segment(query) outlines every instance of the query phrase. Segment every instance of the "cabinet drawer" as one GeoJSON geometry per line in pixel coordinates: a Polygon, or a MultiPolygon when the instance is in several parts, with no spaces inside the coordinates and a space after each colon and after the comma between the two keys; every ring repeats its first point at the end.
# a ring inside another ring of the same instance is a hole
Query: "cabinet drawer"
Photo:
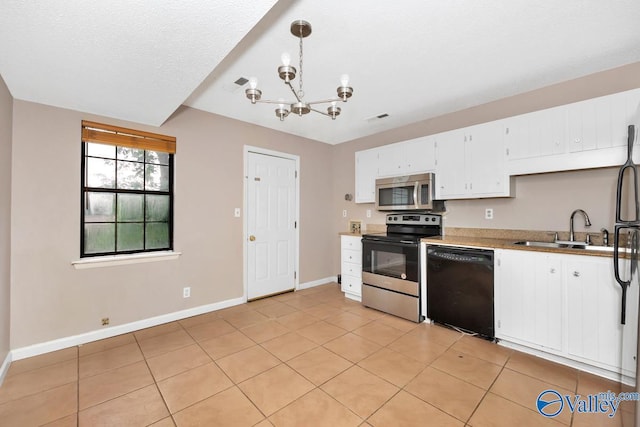
{"type": "Polygon", "coordinates": [[[341,243],[341,246],[342,250],[354,250],[361,251],[361,238],[359,237],[343,236],[341,243]]]}
{"type": "Polygon", "coordinates": [[[361,251],[348,250],[346,249],[342,251],[342,261],[348,263],[353,263],[359,265],[363,264],[362,263],[362,255],[361,251]]]}
{"type": "Polygon", "coordinates": [[[343,262],[342,264],[341,271],[342,276],[351,276],[356,277],[361,279],[362,272],[361,265],[347,262],[343,262]]]}
{"type": "Polygon", "coordinates": [[[362,282],[360,278],[352,276],[342,276],[342,289],[344,292],[348,292],[359,295],[361,294],[362,282]]]}

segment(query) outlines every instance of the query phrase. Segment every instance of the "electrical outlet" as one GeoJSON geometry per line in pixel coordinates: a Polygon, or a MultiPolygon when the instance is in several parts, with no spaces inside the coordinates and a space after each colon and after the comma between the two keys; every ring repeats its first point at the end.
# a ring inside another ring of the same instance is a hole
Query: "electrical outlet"
{"type": "Polygon", "coordinates": [[[371,218],[371,211],[372,210],[368,209],[366,211],[366,216],[367,218],[371,218]]]}
{"type": "Polygon", "coordinates": [[[190,287],[184,287],[183,290],[183,298],[188,298],[190,297],[190,293],[191,289],[190,287]]]}
{"type": "Polygon", "coordinates": [[[347,217],[347,211],[346,209],[342,211],[342,217],[345,218],[347,217]]]}
{"type": "Polygon", "coordinates": [[[492,208],[489,208],[485,209],[485,219],[486,219],[490,220],[494,218],[494,213],[492,208]]]}
{"type": "Polygon", "coordinates": [[[240,208],[235,208],[234,213],[234,217],[239,218],[241,216],[241,212],[240,208]]]}
{"type": "Polygon", "coordinates": [[[109,319],[107,316],[106,318],[102,318],[101,320],[102,324],[102,326],[106,326],[109,325],[110,320],[109,319]]]}

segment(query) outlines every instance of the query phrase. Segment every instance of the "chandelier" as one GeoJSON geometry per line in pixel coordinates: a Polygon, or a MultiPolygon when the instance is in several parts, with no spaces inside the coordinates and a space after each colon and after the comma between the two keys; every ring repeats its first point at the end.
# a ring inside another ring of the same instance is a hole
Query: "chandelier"
{"type": "Polygon", "coordinates": [[[288,53],[283,53],[281,57],[283,65],[277,68],[279,76],[291,90],[295,98],[295,102],[280,100],[276,101],[272,100],[261,100],[262,91],[257,88],[257,80],[254,76],[249,79],[249,87],[245,91],[247,98],[251,100],[252,104],[263,103],[275,104],[279,106],[275,110],[276,115],[282,121],[292,112],[300,116],[307,114],[312,111],[331,117],[334,121],[341,111],[341,108],[336,105],[338,101],[346,102],[353,95],[353,88],[348,86],[349,78],[346,74],[342,75],[340,79],[340,85],[337,89],[337,97],[318,101],[307,102],[304,100],[303,79],[303,39],[311,34],[311,25],[302,19],[292,22],[290,30],[293,35],[299,38],[299,69],[298,90],[295,90],[291,82],[296,78],[297,69],[290,65],[291,59],[288,53]],[[330,104],[327,108],[326,112],[311,107],[317,104],[330,104]]]}

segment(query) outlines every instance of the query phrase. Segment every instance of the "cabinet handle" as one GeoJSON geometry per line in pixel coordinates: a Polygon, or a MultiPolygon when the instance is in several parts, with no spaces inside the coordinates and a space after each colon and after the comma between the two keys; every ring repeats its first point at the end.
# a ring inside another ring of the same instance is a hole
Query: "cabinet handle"
{"type": "Polygon", "coordinates": [[[574,277],[578,277],[580,276],[580,272],[576,271],[574,271],[573,274],[574,277]]]}
{"type": "Polygon", "coordinates": [[[550,273],[555,274],[556,271],[555,268],[551,268],[550,271],[550,273]]]}

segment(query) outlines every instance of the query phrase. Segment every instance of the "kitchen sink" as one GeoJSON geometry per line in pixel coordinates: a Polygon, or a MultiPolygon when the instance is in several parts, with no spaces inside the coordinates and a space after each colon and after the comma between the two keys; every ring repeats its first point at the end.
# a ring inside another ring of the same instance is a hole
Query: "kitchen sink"
{"type": "MultiPolygon", "coordinates": [[[[552,248],[575,249],[590,251],[599,251],[612,252],[614,247],[608,246],[588,245],[582,242],[571,242],[567,241],[553,242],[531,241],[519,241],[513,244],[518,245],[533,247],[552,248]]],[[[621,248],[621,252],[626,252],[624,248],[621,248]]]]}

